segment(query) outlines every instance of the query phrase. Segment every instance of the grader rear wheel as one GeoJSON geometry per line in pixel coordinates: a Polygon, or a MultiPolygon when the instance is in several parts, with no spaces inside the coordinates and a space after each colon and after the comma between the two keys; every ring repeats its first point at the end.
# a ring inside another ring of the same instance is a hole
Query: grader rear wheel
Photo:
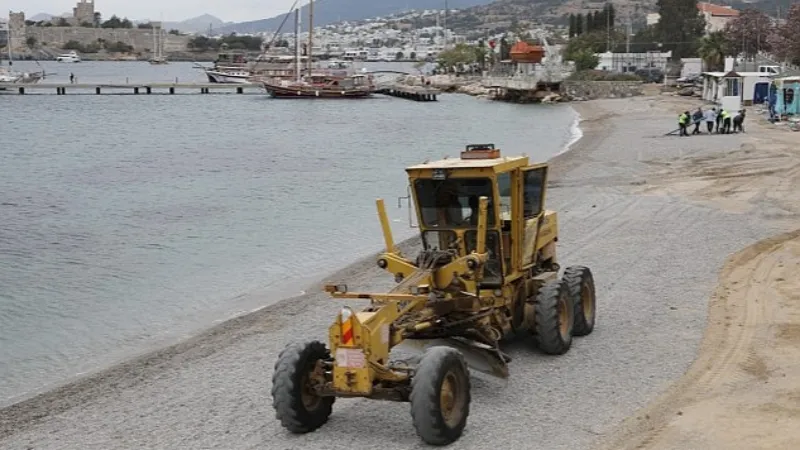
{"type": "Polygon", "coordinates": [[[582,266],[566,267],[563,278],[567,283],[574,308],[574,317],[573,336],[586,336],[592,332],[595,324],[596,304],[596,298],[595,287],[592,274],[589,268],[582,266]]]}
{"type": "Polygon", "coordinates": [[[276,417],[287,430],[299,434],[314,431],[326,423],[331,413],[335,397],[321,397],[311,387],[311,376],[320,360],[330,360],[330,353],[324,344],[318,341],[291,343],[280,353],[274,369],[272,390],[273,406],[276,412],[276,417]]]}
{"type": "Polygon", "coordinates": [[[418,435],[429,445],[447,445],[459,439],[466,425],[471,400],[469,372],[462,354],[457,350],[444,346],[429,348],[423,355],[412,381],[410,399],[412,420],[418,435]]]}
{"type": "Polygon", "coordinates": [[[560,355],[566,353],[571,348],[574,317],[574,310],[566,281],[562,279],[548,281],[541,287],[535,300],[533,327],[534,337],[538,346],[543,352],[553,355],[560,355]]]}

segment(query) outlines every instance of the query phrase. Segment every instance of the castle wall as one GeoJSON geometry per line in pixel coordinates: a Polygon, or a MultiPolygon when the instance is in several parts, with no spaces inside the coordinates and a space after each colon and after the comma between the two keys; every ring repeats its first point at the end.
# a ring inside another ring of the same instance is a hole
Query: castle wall
{"type": "MultiPolygon", "coordinates": [[[[72,40],[76,41],[83,45],[95,43],[102,39],[109,43],[121,42],[133,46],[136,51],[146,51],[153,50],[153,36],[154,30],[148,29],[113,29],[70,27],[27,27],[26,36],[34,36],[40,44],[55,47],[60,47],[72,40]]],[[[185,51],[190,37],[173,35],[163,32],[164,53],[180,51],[185,51]]]]}

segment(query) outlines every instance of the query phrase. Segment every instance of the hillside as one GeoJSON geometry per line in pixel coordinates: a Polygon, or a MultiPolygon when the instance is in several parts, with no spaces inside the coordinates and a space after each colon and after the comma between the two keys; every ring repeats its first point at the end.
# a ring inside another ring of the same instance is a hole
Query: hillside
{"type": "MultiPolygon", "coordinates": [[[[455,30],[464,33],[477,33],[481,30],[486,30],[490,33],[504,31],[515,24],[536,23],[562,25],[567,25],[570,13],[584,13],[603,9],[606,0],[499,0],[488,4],[474,6],[454,13],[447,24],[455,30]]],[[[657,0],[614,0],[613,4],[616,10],[617,23],[619,27],[630,21],[634,31],[645,26],[645,14],[658,11],[657,0]]],[[[785,16],[789,6],[797,0],[712,0],[713,3],[730,6],[740,10],[748,8],[758,9],[772,16],[781,10],[785,16]]]]}
{"type": "MultiPolygon", "coordinates": [[[[378,17],[410,10],[439,9],[444,9],[444,0],[316,0],[314,4],[314,26],[322,26],[343,21],[355,21],[378,17]]],[[[285,15],[285,14],[270,18],[238,23],[221,28],[215,31],[226,34],[232,32],[243,33],[249,33],[273,31],[277,30],[285,15]]],[[[448,8],[453,9],[467,8],[488,3],[492,0],[448,0],[448,8]]],[[[303,29],[307,24],[308,10],[307,6],[302,6],[301,11],[303,29]]],[[[294,29],[291,17],[284,26],[284,31],[294,29]]]]}
{"type": "Polygon", "coordinates": [[[176,29],[183,32],[194,33],[200,33],[207,32],[210,25],[213,29],[217,29],[232,24],[232,22],[226,22],[214,16],[207,14],[206,14],[179,22],[164,22],[163,27],[166,29],[176,29]]]}

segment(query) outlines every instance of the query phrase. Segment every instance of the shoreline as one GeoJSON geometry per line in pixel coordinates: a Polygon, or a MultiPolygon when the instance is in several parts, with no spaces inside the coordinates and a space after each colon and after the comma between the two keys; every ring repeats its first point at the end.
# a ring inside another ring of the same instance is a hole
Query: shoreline
{"type": "MultiPolygon", "coordinates": [[[[519,445],[520,440],[537,441],[545,448],[589,448],[619,432],[617,427],[682,379],[702,350],[708,322],[716,316],[707,307],[729,255],[775,234],[778,228],[765,225],[759,218],[728,209],[730,198],[716,199],[716,183],[753,183],[752,175],[736,179],[723,172],[708,172],[707,162],[726,157],[757,158],[761,147],[745,148],[750,136],[700,136],[685,140],[660,136],[674,123],[673,105],[660,96],[643,98],[589,101],[570,106],[577,112],[583,136],[552,158],[547,207],[559,212],[559,258],[565,265],[586,264],[595,272],[598,294],[598,323],[594,334],[575,341],[569,354],[559,358],[542,357],[521,345],[511,346],[512,366],[506,389],[476,381],[473,392],[474,408],[458,448],[469,449],[519,445]],[[509,413],[537,417],[535,423],[522,428],[507,421],[509,413]]],[[[359,400],[337,402],[331,422],[318,432],[292,438],[277,425],[270,410],[269,379],[275,357],[288,339],[322,337],[342,302],[312,291],[224,322],[197,336],[0,410],[0,445],[69,448],[127,448],[134,444],[150,448],[208,446],[220,448],[352,448],[355,429],[359,448],[384,446],[387,450],[417,448],[405,405],[359,400]]],[[[322,279],[349,283],[353,289],[385,289],[393,284],[368,256],[322,279]]],[[[773,191],[793,191],[776,179],[773,191]]],[[[401,243],[406,252],[420,243],[412,240],[401,243]]],[[[769,177],[768,171],[755,171],[754,176],[769,177]]]]}
{"type": "MultiPolygon", "coordinates": [[[[105,361],[78,366],[68,372],[71,374],[57,381],[48,382],[5,399],[0,399],[0,411],[30,401],[54,391],[77,384],[92,378],[116,367],[154,356],[162,351],[207,334],[213,334],[216,328],[251,314],[256,314],[265,309],[321,290],[325,281],[342,273],[349,273],[370,268],[379,250],[369,254],[355,258],[327,274],[307,276],[290,281],[278,280],[269,285],[256,288],[228,297],[230,301],[241,298],[245,298],[242,304],[235,307],[221,307],[202,313],[198,324],[182,326],[180,331],[165,331],[142,343],[141,347],[111,351],[105,361]]],[[[580,138],[572,136],[565,144],[551,159],[568,152],[580,138]]],[[[564,105],[573,111],[575,118],[566,130],[571,136],[580,123],[577,111],[569,105],[564,105]]],[[[419,236],[413,236],[398,243],[398,245],[413,246],[419,242],[419,236]]],[[[379,238],[376,243],[383,239],[379,238]]]]}
{"type": "MultiPolygon", "coordinates": [[[[304,278],[303,287],[294,295],[287,295],[288,286],[271,295],[269,299],[264,299],[262,305],[237,313],[225,309],[225,318],[208,322],[180,335],[168,335],[147,344],[138,350],[124,351],[107,363],[83,370],[58,382],[49,383],[8,399],[0,400],[0,440],[3,436],[2,424],[5,411],[50,395],[56,395],[63,390],[77,387],[85,383],[91,383],[94,378],[105,378],[105,372],[115,371],[122,366],[128,366],[154,358],[158,358],[174,349],[213,335],[219,331],[235,327],[234,322],[241,322],[243,327],[250,322],[247,316],[265,314],[269,308],[279,308],[281,304],[306,296],[316,291],[321,292],[323,284],[330,280],[372,268],[375,259],[382,249],[365,256],[358,258],[327,275],[304,278]]],[[[573,106],[567,105],[576,116],[567,130],[571,137],[558,153],[552,156],[548,162],[557,158],[562,159],[577,145],[584,135],[580,127],[581,116],[573,106]]],[[[421,244],[420,236],[413,236],[395,244],[401,248],[408,249],[421,244]]],[[[248,292],[240,295],[260,297],[257,293],[248,292]]],[[[267,287],[256,289],[256,292],[266,291],[267,287]]],[[[223,310],[208,313],[221,313],[223,310]]]]}

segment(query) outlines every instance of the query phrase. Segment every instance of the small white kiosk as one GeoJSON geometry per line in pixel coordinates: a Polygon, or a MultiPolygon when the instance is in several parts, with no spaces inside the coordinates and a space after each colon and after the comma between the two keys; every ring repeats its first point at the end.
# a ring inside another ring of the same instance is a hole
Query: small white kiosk
{"type": "Polygon", "coordinates": [[[720,100],[720,104],[723,109],[733,114],[741,110],[742,106],[742,99],[743,77],[733,70],[729,70],[722,78],[723,88],[723,94],[720,100]]]}

